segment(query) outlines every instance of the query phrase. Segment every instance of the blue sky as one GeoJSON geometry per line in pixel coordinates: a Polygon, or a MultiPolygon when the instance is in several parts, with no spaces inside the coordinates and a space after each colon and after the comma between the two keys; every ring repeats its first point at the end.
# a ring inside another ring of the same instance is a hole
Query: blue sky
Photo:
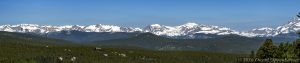
{"type": "Polygon", "coordinates": [[[172,26],[179,25],[189,22],[194,22],[200,24],[223,26],[231,28],[238,30],[247,30],[258,27],[275,27],[286,23],[294,17],[300,10],[300,0],[0,0],[0,25],[7,24],[15,24],[26,23],[46,25],[59,25],[76,24],[80,25],[101,24],[107,24],[124,26],[137,27],[144,27],[150,24],[161,24],[168,25],[172,26]]]}

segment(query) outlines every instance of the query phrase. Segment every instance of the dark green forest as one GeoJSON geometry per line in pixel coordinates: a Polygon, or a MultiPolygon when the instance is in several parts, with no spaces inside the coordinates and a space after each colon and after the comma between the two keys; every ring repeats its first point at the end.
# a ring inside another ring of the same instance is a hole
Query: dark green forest
{"type": "Polygon", "coordinates": [[[279,43],[281,44],[277,46],[273,44],[271,39],[267,39],[263,45],[259,48],[256,54],[257,58],[263,58],[261,59],[270,58],[292,58],[290,59],[296,58],[300,58],[299,53],[300,52],[299,47],[300,43],[299,39],[292,43],[286,42],[288,43],[279,43]]]}
{"type": "MultiPolygon", "coordinates": [[[[260,46],[256,52],[252,51],[249,57],[251,59],[245,62],[261,62],[265,63],[263,62],[270,63],[298,63],[300,61],[299,57],[300,59],[300,39],[298,39],[292,42],[282,42],[278,45],[274,44],[272,40],[273,39],[266,39],[264,43],[260,46]]],[[[300,36],[300,33],[298,33],[299,34],[300,36]]]]}
{"type": "Polygon", "coordinates": [[[0,32],[0,63],[218,63],[227,62],[229,63],[236,62],[236,58],[246,56],[246,54],[236,54],[211,52],[191,51],[158,51],[141,48],[135,47],[108,47],[104,46],[84,45],[80,44],[72,43],[68,41],[37,36],[28,34],[16,33],[4,32],[0,32]]]}
{"type": "MultiPolygon", "coordinates": [[[[97,45],[74,43],[69,41],[44,37],[36,35],[26,34],[22,33],[0,32],[0,63],[244,63],[246,58],[255,59],[266,59],[270,58],[283,59],[298,59],[299,57],[300,43],[300,39],[296,40],[293,42],[284,42],[279,45],[274,45],[271,39],[267,39],[258,49],[251,52],[251,54],[241,53],[229,53],[221,52],[199,51],[180,51],[176,50],[172,51],[172,50],[167,51],[161,50],[155,50],[137,47],[125,46],[121,47],[101,46],[97,45]]],[[[169,41],[170,39],[163,38],[163,40],[169,41]]],[[[259,61],[251,61],[253,62],[260,63],[259,61]]],[[[288,63],[294,62],[293,60],[288,63]]],[[[144,36],[139,38],[145,38],[144,36]]],[[[151,41],[156,41],[155,39],[151,41]]],[[[260,62],[263,63],[265,62],[260,62]]],[[[279,63],[281,62],[276,62],[279,63]]]]}

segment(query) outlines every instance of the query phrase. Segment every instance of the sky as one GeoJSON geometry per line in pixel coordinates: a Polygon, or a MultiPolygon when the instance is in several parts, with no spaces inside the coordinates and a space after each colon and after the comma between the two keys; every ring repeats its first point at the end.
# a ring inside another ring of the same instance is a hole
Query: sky
{"type": "Polygon", "coordinates": [[[249,30],[253,28],[264,27],[276,27],[285,24],[289,21],[293,19],[298,12],[300,12],[300,0],[0,0],[0,25],[7,24],[21,24],[26,23],[30,24],[51,25],[82,25],[103,24],[124,26],[133,27],[144,27],[151,24],[161,24],[171,26],[181,25],[190,22],[201,24],[221,26],[228,27],[237,30],[249,30]]]}

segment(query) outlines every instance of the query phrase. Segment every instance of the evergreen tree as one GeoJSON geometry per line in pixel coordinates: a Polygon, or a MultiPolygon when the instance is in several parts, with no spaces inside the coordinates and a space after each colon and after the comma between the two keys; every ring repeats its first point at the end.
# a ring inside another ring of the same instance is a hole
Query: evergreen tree
{"type": "Polygon", "coordinates": [[[285,43],[280,43],[280,45],[278,47],[277,53],[276,53],[278,58],[284,58],[284,53],[288,50],[286,49],[287,47],[285,43]]]}
{"type": "Polygon", "coordinates": [[[297,39],[295,43],[294,42],[295,46],[295,51],[294,49],[295,52],[297,57],[300,58],[300,39],[297,39]]]}
{"type": "Polygon", "coordinates": [[[296,56],[294,52],[295,48],[293,45],[294,44],[291,44],[288,42],[284,43],[281,43],[279,46],[277,53],[277,58],[294,58],[296,56]]]}
{"type": "Polygon", "coordinates": [[[268,58],[276,58],[277,56],[276,57],[277,53],[276,55],[277,48],[273,43],[271,39],[266,39],[266,41],[264,43],[259,49],[256,54],[257,58],[265,59],[268,58]]]}

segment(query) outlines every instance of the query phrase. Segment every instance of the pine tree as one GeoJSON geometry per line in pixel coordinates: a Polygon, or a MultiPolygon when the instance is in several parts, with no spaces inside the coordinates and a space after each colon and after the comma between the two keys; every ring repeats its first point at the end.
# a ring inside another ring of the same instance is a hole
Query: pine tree
{"type": "Polygon", "coordinates": [[[286,47],[287,49],[287,45],[284,43],[280,43],[280,45],[278,47],[277,53],[276,53],[278,58],[284,58],[284,55],[287,50],[286,47]]]}
{"type": "Polygon", "coordinates": [[[266,41],[264,43],[259,49],[256,54],[257,58],[265,59],[268,58],[276,58],[277,56],[276,57],[277,53],[276,55],[277,48],[273,43],[271,39],[266,39],[266,41]]]}
{"type": "Polygon", "coordinates": [[[286,58],[284,59],[289,58],[295,58],[295,55],[296,57],[294,50],[295,50],[295,46],[294,48],[293,44],[291,44],[288,42],[284,43],[281,43],[278,48],[277,54],[277,58],[286,58]]]}
{"type": "MultiPolygon", "coordinates": [[[[294,48],[295,46],[294,52],[296,55],[296,57],[300,58],[300,39],[297,39],[294,43],[294,48]]],[[[300,32],[298,32],[298,35],[300,35],[300,32]]],[[[300,13],[299,14],[300,16],[300,13]]],[[[300,17],[299,16],[299,18],[300,18],[300,17]]]]}
{"type": "Polygon", "coordinates": [[[295,43],[294,42],[295,46],[294,44],[295,48],[295,52],[297,57],[300,58],[300,39],[297,39],[295,43]]]}

